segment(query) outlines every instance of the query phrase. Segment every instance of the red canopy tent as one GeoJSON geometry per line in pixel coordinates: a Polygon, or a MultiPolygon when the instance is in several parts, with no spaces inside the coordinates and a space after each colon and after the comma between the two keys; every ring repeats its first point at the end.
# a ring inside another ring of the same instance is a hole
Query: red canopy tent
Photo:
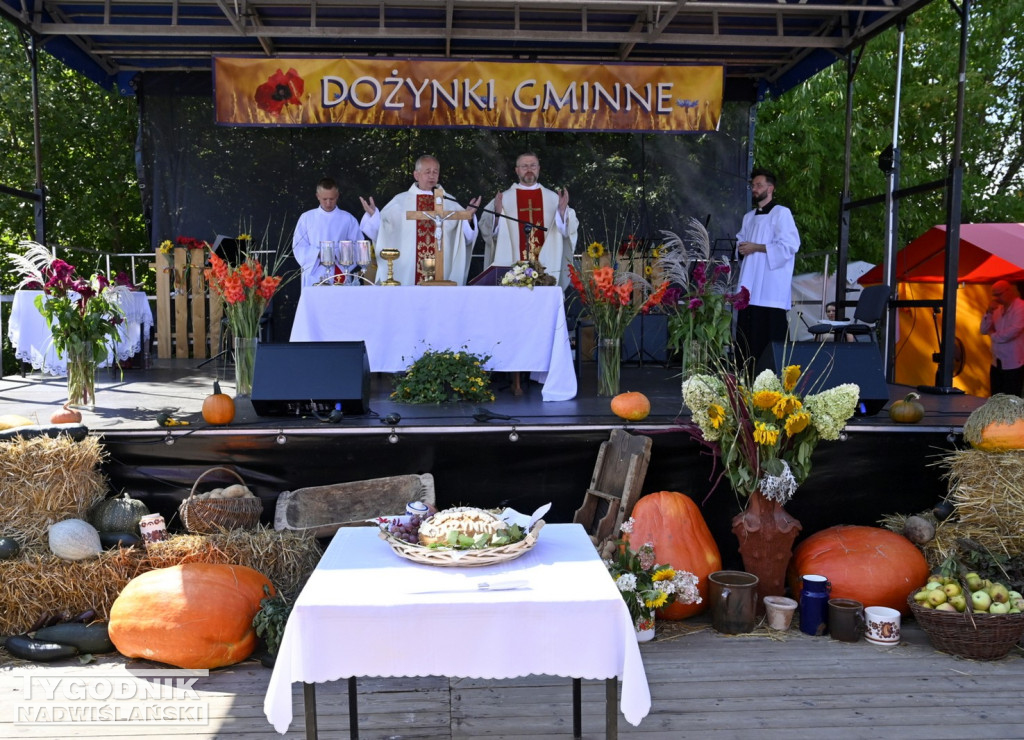
{"type": "MultiPolygon", "coordinates": [[[[991,283],[999,279],[1014,281],[1024,280],[1024,223],[984,223],[980,224],[962,224],[960,228],[960,256],[957,283],[991,283]]],[[[911,242],[896,254],[897,282],[943,282],[946,236],[946,225],[937,225],[911,242]]],[[[879,265],[860,277],[859,281],[863,286],[883,282],[883,266],[879,265]]]]}

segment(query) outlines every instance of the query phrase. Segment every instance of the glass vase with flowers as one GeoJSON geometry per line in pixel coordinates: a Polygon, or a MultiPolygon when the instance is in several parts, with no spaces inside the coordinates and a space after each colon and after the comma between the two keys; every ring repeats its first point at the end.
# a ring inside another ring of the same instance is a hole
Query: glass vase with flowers
{"type": "Polygon", "coordinates": [[[36,297],[35,305],[45,319],[51,335],[54,348],[67,361],[68,405],[95,406],[95,371],[107,358],[120,336],[120,327],[123,323],[127,286],[111,284],[103,273],[94,273],[88,278],[81,277],[74,266],[54,256],[45,245],[23,241],[24,254],[9,253],[15,273],[22,278],[17,288],[42,289],[42,295],[36,297]]]}
{"type": "Polygon", "coordinates": [[[740,499],[743,510],[733,521],[733,531],[739,540],[745,569],[759,577],[759,596],[783,594],[785,575],[793,543],[801,524],[782,508],[811,473],[812,454],[820,440],[837,440],[857,406],[860,390],[856,384],[843,384],[822,390],[829,369],[812,375],[798,365],[785,365],[780,374],[766,369],[750,382],[722,369],[718,374],[693,374],[682,383],[683,401],[691,411],[693,426],[687,430],[713,452],[722,467],[715,485],[725,476],[740,499]]]}
{"type": "Polygon", "coordinates": [[[669,283],[664,282],[655,289],[644,277],[632,272],[618,272],[611,266],[598,267],[591,270],[583,270],[575,265],[569,264],[570,279],[583,306],[583,311],[593,322],[596,330],[599,396],[613,396],[619,393],[621,350],[621,340],[627,328],[636,316],[649,313],[651,309],[661,304],[669,283]]]}
{"type": "Polygon", "coordinates": [[[246,247],[250,240],[244,236],[238,238],[241,246],[239,264],[232,265],[214,253],[210,253],[210,266],[203,272],[212,296],[221,297],[233,339],[236,387],[236,397],[247,397],[251,394],[256,350],[261,322],[269,304],[278,290],[294,276],[294,272],[281,274],[287,254],[285,249],[278,249],[272,263],[268,258],[269,250],[251,250],[246,247]]]}

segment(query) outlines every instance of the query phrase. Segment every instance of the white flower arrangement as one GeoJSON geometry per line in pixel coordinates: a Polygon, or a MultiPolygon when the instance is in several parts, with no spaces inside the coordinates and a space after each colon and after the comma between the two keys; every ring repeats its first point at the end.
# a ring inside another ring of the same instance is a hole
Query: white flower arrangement
{"type": "Polygon", "coordinates": [[[529,261],[520,261],[513,264],[510,270],[503,275],[501,281],[501,286],[524,287],[532,288],[539,277],[539,273],[529,261]]]}

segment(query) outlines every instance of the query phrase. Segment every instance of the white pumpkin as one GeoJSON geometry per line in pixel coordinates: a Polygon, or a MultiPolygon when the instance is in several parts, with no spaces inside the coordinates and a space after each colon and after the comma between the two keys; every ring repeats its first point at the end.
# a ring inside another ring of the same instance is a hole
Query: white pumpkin
{"type": "Polygon", "coordinates": [[[54,524],[49,527],[49,546],[54,555],[63,559],[73,561],[89,559],[96,557],[103,551],[98,532],[92,525],[80,519],[69,519],[54,524]]]}

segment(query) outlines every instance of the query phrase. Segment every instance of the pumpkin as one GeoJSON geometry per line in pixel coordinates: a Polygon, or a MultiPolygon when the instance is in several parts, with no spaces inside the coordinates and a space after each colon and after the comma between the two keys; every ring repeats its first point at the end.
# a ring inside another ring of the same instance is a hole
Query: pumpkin
{"type": "Polygon", "coordinates": [[[70,409],[66,401],[59,410],[53,412],[50,418],[50,424],[57,424],[80,423],[82,420],[82,414],[78,411],[74,409],[70,409]]]}
{"type": "Polygon", "coordinates": [[[139,520],[150,513],[147,506],[140,500],[131,498],[125,491],[123,495],[105,499],[93,506],[88,513],[88,520],[100,533],[111,532],[139,533],[139,520]]]}
{"type": "Polygon", "coordinates": [[[907,395],[903,400],[899,400],[893,403],[889,410],[889,416],[892,421],[899,423],[916,423],[923,419],[925,411],[923,406],[919,401],[919,394],[912,392],[907,395]]]}
{"type": "Polygon", "coordinates": [[[48,541],[50,549],[54,555],[63,559],[72,561],[83,560],[96,557],[102,552],[102,548],[97,530],[89,523],[80,519],[67,519],[49,526],[48,541]]]}
{"type": "Polygon", "coordinates": [[[33,425],[34,422],[26,417],[15,414],[6,414],[4,415],[0,415],[0,430],[6,430],[26,426],[33,425]]]}
{"type": "Polygon", "coordinates": [[[1024,448],[1024,399],[1013,395],[1003,394],[995,394],[968,416],[963,428],[963,438],[976,449],[993,452],[1024,448]]]}
{"type": "Polygon", "coordinates": [[[202,416],[207,423],[217,425],[229,424],[235,417],[235,407],[234,400],[229,396],[221,392],[219,382],[215,380],[213,386],[213,393],[204,399],[202,407],[202,416]]]}
{"type": "Polygon", "coordinates": [[[632,513],[633,527],[629,539],[634,549],[648,542],[653,543],[655,560],[660,564],[667,563],[676,569],[690,572],[697,576],[701,602],[697,604],[674,603],[658,611],[658,616],[664,619],[679,620],[701,613],[708,607],[708,576],[723,567],[719,550],[697,505],[691,498],[681,493],[662,491],[644,496],[635,505],[632,513]]]}
{"type": "Polygon", "coordinates": [[[927,581],[930,569],[920,550],[904,536],[886,529],[876,527],[839,525],[820,531],[807,538],[795,548],[789,567],[789,582],[792,595],[799,595],[802,575],[817,574],[826,577],[831,583],[831,597],[853,599],[867,606],[886,606],[908,614],[907,594],[927,581]]]}
{"type": "Polygon", "coordinates": [[[265,595],[264,586],[275,592],[266,576],[253,569],[236,565],[204,563],[187,563],[145,572],[130,581],[111,606],[108,630],[110,638],[119,652],[126,657],[147,659],[187,669],[210,669],[238,663],[250,656],[258,642],[252,623],[265,595]]]}
{"type": "Polygon", "coordinates": [[[629,421],[641,421],[649,415],[651,408],[650,400],[643,394],[638,392],[624,392],[613,397],[610,403],[611,411],[619,417],[629,421]]]}

